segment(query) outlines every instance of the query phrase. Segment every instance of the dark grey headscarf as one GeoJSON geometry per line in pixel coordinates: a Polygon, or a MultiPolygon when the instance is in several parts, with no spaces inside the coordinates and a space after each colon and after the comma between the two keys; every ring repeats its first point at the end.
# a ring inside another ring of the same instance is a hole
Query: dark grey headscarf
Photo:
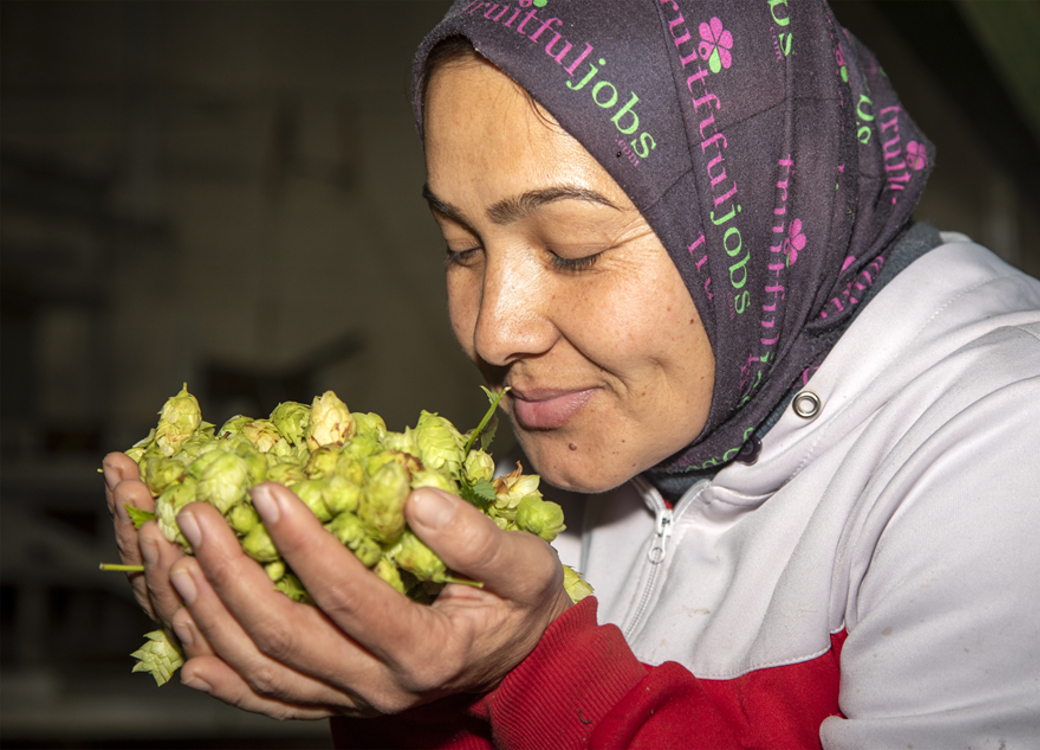
{"type": "MultiPolygon", "coordinates": [[[[660,472],[700,471],[735,459],[755,429],[796,383],[806,379],[862,300],[883,266],[895,238],[906,227],[934,158],[933,147],[908,116],[872,54],[838,24],[823,0],[542,0],[501,3],[459,0],[422,44],[416,58],[416,82],[420,84],[429,50],[448,36],[460,35],[525,89],[600,162],[636,205],[668,250],[701,315],[717,362],[709,421],[696,441],[655,468],[660,472]]],[[[421,86],[416,86],[415,109],[421,132],[421,86]]]]}

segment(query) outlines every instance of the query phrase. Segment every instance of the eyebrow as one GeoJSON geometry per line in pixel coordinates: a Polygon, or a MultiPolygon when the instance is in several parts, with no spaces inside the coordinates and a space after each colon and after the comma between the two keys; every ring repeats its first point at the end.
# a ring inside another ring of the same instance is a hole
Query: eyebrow
{"type": "MultiPolygon", "coordinates": [[[[496,224],[505,225],[524,217],[544,205],[563,200],[580,200],[606,206],[618,210],[622,209],[601,193],[584,188],[564,185],[530,191],[498,201],[486,210],[487,216],[496,224]]],[[[428,184],[424,184],[422,192],[423,196],[432,208],[449,218],[462,224],[467,224],[461,210],[454,205],[440,199],[430,190],[428,184]]]]}

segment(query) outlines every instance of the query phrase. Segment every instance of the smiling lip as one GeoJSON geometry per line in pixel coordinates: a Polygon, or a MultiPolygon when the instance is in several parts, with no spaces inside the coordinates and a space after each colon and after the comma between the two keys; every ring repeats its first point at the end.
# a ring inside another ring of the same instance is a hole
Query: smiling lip
{"type": "Polygon", "coordinates": [[[597,389],[568,390],[534,389],[523,391],[512,389],[514,416],[522,428],[534,430],[547,430],[561,427],[586,405],[597,389]]]}

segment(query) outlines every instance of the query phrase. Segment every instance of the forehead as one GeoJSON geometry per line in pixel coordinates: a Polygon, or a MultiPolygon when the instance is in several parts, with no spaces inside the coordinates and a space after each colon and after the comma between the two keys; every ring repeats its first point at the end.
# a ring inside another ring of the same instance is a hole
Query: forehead
{"type": "Polygon", "coordinates": [[[628,199],[600,164],[517,84],[491,64],[472,56],[437,67],[430,80],[424,112],[426,153],[429,185],[434,194],[453,201],[467,194],[485,204],[495,202],[519,191],[546,189],[560,184],[606,192],[619,203],[629,203],[628,199]]]}

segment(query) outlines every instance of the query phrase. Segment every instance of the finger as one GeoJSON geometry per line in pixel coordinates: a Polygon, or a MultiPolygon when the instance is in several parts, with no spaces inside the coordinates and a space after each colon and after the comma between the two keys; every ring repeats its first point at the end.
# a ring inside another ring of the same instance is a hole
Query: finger
{"type": "MultiPolygon", "coordinates": [[[[246,630],[218,596],[196,559],[186,558],[171,570],[171,579],[182,597],[199,634],[204,638],[211,651],[239,675],[251,692],[259,696],[280,701],[286,696],[293,696],[294,703],[308,706],[337,704],[353,705],[344,694],[321,681],[299,671],[262,652],[246,630]]],[[[265,589],[253,589],[253,599],[266,600],[268,618],[283,622],[294,619],[294,630],[310,633],[314,630],[314,620],[321,617],[314,608],[295,604],[283,595],[274,591],[268,578],[265,589]],[[297,609],[292,613],[281,613],[270,609],[271,603],[297,609]]],[[[212,680],[202,673],[197,676],[212,687],[212,680]]],[[[238,693],[231,692],[224,696],[231,698],[238,693]]]]}
{"type": "MultiPolygon", "coordinates": [[[[147,487],[137,478],[119,479],[119,483],[111,490],[106,482],[106,496],[110,513],[112,517],[117,546],[122,563],[130,565],[139,565],[144,564],[139,543],[140,539],[138,530],[130,519],[126,509],[127,505],[148,510],[154,509],[154,503],[147,487]]],[[[153,619],[158,619],[149,599],[146,577],[141,572],[132,572],[127,574],[135,597],[141,607],[153,619]]]]}
{"type": "Polygon", "coordinates": [[[185,654],[191,658],[216,655],[215,651],[195,623],[187,607],[180,607],[171,619],[171,625],[174,632],[180,642],[185,654]]]}
{"type": "Polygon", "coordinates": [[[122,452],[112,452],[105,456],[103,463],[103,473],[107,487],[112,490],[121,480],[133,478],[140,478],[140,471],[137,463],[122,452]]]}
{"type": "MultiPolygon", "coordinates": [[[[193,503],[177,518],[197,557],[178,565],[176,572],[183,570],[193,573],[191,579],[175,576],[174,582],[198,626],[217,653],[251,682],[275,687],[276,670],[270,665],[283,662],[295,671],[340,684],[387,682],[386,670],[315,607],[296,603],[275,589],[263,568],[245,555],[224,519],[215,509],[202,503],[193,503]],[[189,584],[194,584],[189,602],[185,592],[189,584]]],[[[334,538],[318,524],[320,534],[334,538]]],[[[293,680],[293,675],[280,675],[282,680],[293,680]]]]}
{"type": "Polygon", "coordinates": [[[139,477],[132,477],[121,480],[115,487],[110,490],[106,487],[106,498],[111,517],[120,524],[133,528],[133,524],[126,509],[127,505],[150,512],[154,511],[154,500],[147,486],[139,477]]]}
{"type": "MultiPolygon", "coordinates": [[[[181,598],[170,582],[170,567],[184,556],[179,546],[170,543],[164,538],[155,521],[150,521],[143,524],[138,534],[140,554],[145,569],[142,577],[146,590],[146,595],[153,618],[158,620],[168,627],[171,626],[173,616],[182,605],[181,598]]],[[[138,579],[132,582],[137,585],[138,579]]]]}
{"type": "Polygon", "coordinates": [[[563,572],[557,556],[548,544],[536,536],[523,532],[504,532],[490,518],[469,503],[449,493],[431,487],[414,490],[405,506],[405,515],[411,528],[450,568],[483,583],[485,589],[511,601],[527,603],[539,601],[551,592],[563,592],[563,572]]]}
{"type": "Polygon", "coordinates": [[[298,705],[259,695],[231,667],[215,656],[201,656],[188,660],[181,670],[181,682],[191,688],[209,693],[220,700],[244,710],[265,715],[278,720],[314,720],[328,718],[339,713],[327,707],[298,705]]]}
{"type": "Polygon", "coordinates": [[[383,660],[393,660],[394,648],[412,637],[418,624],[416,618],[419,607],[369,570],[344,546],[324,528],[307,506],[288,489],[278,484],[266,483],[253,488],[253,501],[281,554],[299,577],[322,611],[343,630],[383,660]]]}

